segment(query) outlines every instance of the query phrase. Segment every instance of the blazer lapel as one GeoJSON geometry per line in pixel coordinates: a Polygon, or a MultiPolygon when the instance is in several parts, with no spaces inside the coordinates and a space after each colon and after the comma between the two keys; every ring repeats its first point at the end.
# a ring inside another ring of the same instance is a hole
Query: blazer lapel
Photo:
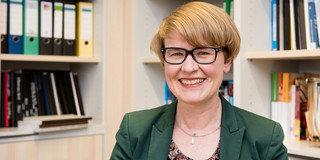
{"type": "Polygon", "coordinates": [[[158,121],[152,128],[151,138],[150,143],[148,157],[148,159],[157,160],[162,160],[167,159],[173,131],[175,114],[177,101],[176,101],[171,104],[166,107],[168,107],[164,114],[160,117],[158,121]]]}
{"type": "Polygon", "coordinates": [[[220,156],[219,158],[223,160],[238,160],[240,155],[243,137],[245,131],[245,127],[239,128],[237,122],[236,115],[233,108],[234,107],[221,96],[220,97],[222,104],[222,116],[220,142],[220,156]]]}

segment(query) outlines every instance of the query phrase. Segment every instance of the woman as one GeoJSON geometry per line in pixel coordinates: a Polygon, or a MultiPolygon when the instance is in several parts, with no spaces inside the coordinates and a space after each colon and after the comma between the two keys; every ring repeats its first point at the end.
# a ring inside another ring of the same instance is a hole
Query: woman
{"type": "Polygon", "coordinates": [[[111,159],[161,160],[168,159],[223,159],[227,160],[238,159],[267,159],[288,159],[286,147],[282,143],[284,136],[280,124],[233,106],[218,93],[223,77],[223,73],[229,72],[233,59],[238,55],[240,44],[240,36],[233,22],[227,14],[219,8],[204,2],[190,2],[176,9],[164,20],[151,42],[151,50],[157,53],[163,65],[167,83],[170,89],[178,100],[174,103],[149,110],[134,112],[125,115],[116,137],[117,141],[112,154],[111,159]]]}

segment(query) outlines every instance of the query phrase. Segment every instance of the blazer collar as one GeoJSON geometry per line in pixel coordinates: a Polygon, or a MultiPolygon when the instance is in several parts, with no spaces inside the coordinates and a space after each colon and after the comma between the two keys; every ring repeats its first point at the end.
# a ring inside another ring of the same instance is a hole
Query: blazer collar
{"type": "MultiPolygon", "coordinates": [[[[220,100],[221,98],[222,108],[221,133],[220,134],[220,159],[225,160],[234,160],[239,159],[243,137],[245,130],[244,126],[240,129],[238,125],[234,108],[227,100],[225,100],[221,94],[219,94],[220,100]]],[[[148,159],[159,160],[167,159],[168,154],[172,136],[174,124],[174,120],[176,112],[177,100],[171,104],[166,106],[166,109],[159,119],[152,128],[151,139],[149,149],[148,159]]]]}
{"type": "Polygon", "coordinates": [[[167,159],[168,154],[173,132],[174,123],[175,115],[176,111],[177,101],[174,102],[166,106],[166,108],[164,112],[159,119],[152,128],[151,138],[150,143],[148,157],[148,159],[157,160],[162,160],[167,159]]]}
{"type": "Polygon", "coordinates": [[[239,128],[236,117],[236,114],[234,108],[228,101],[224,99],[222,95],[219,95],[222,103],[222,119],[221,123],[220,144],[220,156],[219,158],[223,160],[235,160],[239,159],[241,148],[243,137],[245,131],[245,127],[243,127],[239,128]]]}

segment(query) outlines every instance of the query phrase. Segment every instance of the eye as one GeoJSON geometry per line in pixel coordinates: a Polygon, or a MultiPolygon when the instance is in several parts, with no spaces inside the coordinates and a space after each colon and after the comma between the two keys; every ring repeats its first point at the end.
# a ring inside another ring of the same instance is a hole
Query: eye
{"type": "Polygon", "coordinates": [[[185,54],[183,50],[167,50],[166,53],[167,56],[172,57],[178,57],[182,56],[182,58],[185,54]]]}
{"type": "Polygon", "coordinates": [[[211,55],[211,53],[210,52],[202,51],[200,52],[198,52],[197,55],[211,55]]]}

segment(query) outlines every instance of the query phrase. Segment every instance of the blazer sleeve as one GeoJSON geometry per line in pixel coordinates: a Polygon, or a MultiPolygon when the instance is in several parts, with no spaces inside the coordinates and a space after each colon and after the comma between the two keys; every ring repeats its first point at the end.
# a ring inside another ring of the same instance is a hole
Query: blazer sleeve
{"type": "Polygon", "coordinates": [[[288,156],[287,149],[284,145],[283,142],[284,138],[284,134],[282,129],[279,123],[275,123],[275,125],[273,131],[272,137],[267,154],[267,156],[266,160],[288,160],[288,156]]]}
{"type": "Polygon", "coordinates": [[[123,119],[121,123],[120,128],[117,133],[116,136],[116,143],[113,150],[110,160],[128,160],[132,159],[132,153],[130,144],[129,127],[128,123],[129,119],[128,120],[128,115],[126,114],[123,119]]]}

